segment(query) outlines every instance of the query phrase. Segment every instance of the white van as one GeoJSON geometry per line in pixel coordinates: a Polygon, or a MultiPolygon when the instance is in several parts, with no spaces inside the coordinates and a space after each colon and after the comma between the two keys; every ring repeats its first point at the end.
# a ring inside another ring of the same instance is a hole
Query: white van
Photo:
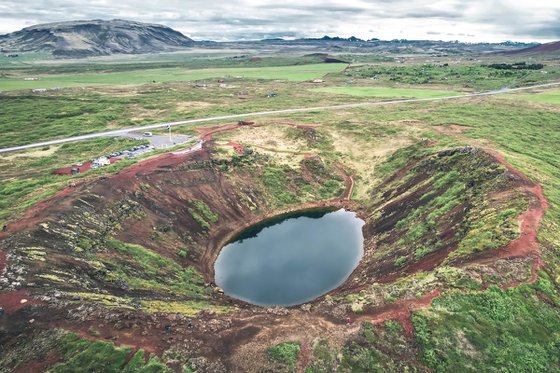
{"type": "Polygon", "coordinates": [[[151,137],[153,136],[152,132],[144,132],[143,135],[145,137],[151,137]]]}

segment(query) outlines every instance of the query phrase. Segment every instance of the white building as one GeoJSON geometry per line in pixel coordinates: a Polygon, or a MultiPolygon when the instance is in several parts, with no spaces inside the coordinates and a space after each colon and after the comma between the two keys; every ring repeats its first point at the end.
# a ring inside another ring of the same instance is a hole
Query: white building
{"type": "Polygon", "coordinates": [[[109,159],[108,158],[103,156],[93,160],[92,165],[93,168],[105,166],[107,166],[111,164],[109,159]]]}

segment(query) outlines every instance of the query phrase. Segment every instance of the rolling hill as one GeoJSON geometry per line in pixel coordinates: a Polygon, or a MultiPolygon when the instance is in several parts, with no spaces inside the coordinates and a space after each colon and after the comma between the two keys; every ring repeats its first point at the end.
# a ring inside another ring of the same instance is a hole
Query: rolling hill
{"type": "Polygon", "coordinates": [[[560,53],[560,41],[552,42],[531,47],[517,50],[509,51],[505,54],[516,54],[514,55],[523,54],[551,54],[560,53]]]}

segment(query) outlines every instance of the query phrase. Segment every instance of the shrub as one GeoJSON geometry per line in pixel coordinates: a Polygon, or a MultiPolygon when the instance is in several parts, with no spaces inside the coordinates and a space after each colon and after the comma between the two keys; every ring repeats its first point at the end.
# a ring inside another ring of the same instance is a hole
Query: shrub
{"type": "Polygon", "coordinates": [[[405,256],[400,256],[395,260],[394,264],[396,267],[400,267],[404,266],[407,260],[407,257],[405,256]]]}
{"type": "Polygon", "coordinates": [[[295,367],[298,360],[301,348],[299,344],[294,342],[285,342],[269,348],[268,353],[270,361],[281,363],[287,365],[292,368],[295,367]]]}

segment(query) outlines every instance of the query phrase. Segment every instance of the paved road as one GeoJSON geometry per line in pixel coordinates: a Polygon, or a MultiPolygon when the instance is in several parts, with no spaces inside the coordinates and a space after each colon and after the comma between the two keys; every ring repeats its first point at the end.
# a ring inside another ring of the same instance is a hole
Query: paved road
{"type": "Polygon", "coordinates": [[[149,125],[96,133],[48,141],[32,144],[4,148],[0,149],[0,153],[4,153],[32,148],[59,144],[63,143],[108,136],[122,135],[131,132],[141,132],[152,129],[188,124],[194,124],[212,121],[233,120],[231,119],[241,120],[245,118],[269,115],[298,113],[303,112],[326,110],[332,110],[363,107],[391,105],[395,104],[419,102],[453,100],[465,98],[496,95],[512,93],[520,91],[547,87],[560,86],[560,82],[549,83],[518,88],[505,88],[499,90],[445,97],[433,98],[424,98],[404,99],[374,102],[366,102],[336,105],[311,107],[297,108],[267,111],[202,118],[171,122],[166,122],[149,125]]]}

